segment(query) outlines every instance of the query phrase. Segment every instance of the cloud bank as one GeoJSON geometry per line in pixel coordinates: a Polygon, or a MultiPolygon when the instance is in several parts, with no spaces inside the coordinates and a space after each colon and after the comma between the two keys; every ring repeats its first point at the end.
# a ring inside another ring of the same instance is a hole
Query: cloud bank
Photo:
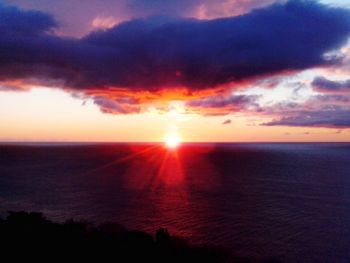
{"type": "MultiPolygon", "coordinates": [[[[241,110],[254,105],[256,99],[248,96],[226,96],[227,92],[242,87],[245,83],[271,76],[323,66],[334,65],[340,62],[339,58],[326,55],[346,44],[350,33],[350,10],[322,5],[315,1],[297,0],[289,0],[267,6],[242,15],[207,20],[181,17],[156,16],[126,21],[106,29],[92,32],[81,38],[70,38],[53,34],[58,27],[55,18],[44,12],[24,10],[0,4],[0,81],[4,83],[14,81],[37,83],[54,87],[60,87],[72,92],[80,92],[93,98],[94,102],[104,112],[116,114],[136,113],[140,112],[142,100],[136,96],[140,93],[146,94],[147,101],[162,99],[162,91],[186,90],[186,106],[200,114],[209,115],[224,114],[241,110]],[[212,90],[211,95],[193,98],[193,93],[212,90]]],[[[185,5],[185,1],[160,1],[154,0],[143,4],[158,14],[168,14],[172,9],[180,11],[179,5],[185,5]],[[166,11],[157,11],[156,7],[166,11]]],[[[313,85],[320,90],[347,90],[349,82],[339,83],[320,78],[314,80],[313,85]]],[[[289,125],[293,120],[289,116],[268,125],[289,125]]],[[[198,7],[199,1],[192,0],[187,2],[189,8],[198,7]]],[[[140,6],[139,0],[134,0],[129,7],[140,6]]]]}
{"type": "Polygon", "coordinates": [[[12,18],[0,19],[0,58],[1,80],[20,78],[31,78],[60,80],[67,87],[73,89],[103,89],[113,87],[131,89],[155,90],[165,88],[185,87],[194,90],[210,88],[260,76],[275,74],[289,70],[301,70],[317,66],[326,65],[337,62],[326,58],[324,54],[343,45],[350,34],[350,11],[338,8],[331,8],[314,2],[293,0],[283,4],[276,4],[241,16],[215,20],[176,19],[156,17],[129,21],[116,26],[108,30],[95,32],[81,39],[70,39],[60,37],[47,33],[56,26],[54,19],[40,12],[24,11],[12,7],[0,6],[1,12],[12,18]]]}
{"type": "Polygon", "coordinates": [[[301,103],[290,102],[275,104],[268,108],[263,108],[263,114],[273,116],[274,120],[261,124],[264,126],[280,126],[303,127],[319,127],[343,129],[350,128],[350,95],[333,93],[335,94],[326,93],[324,94],[311,96],[309,99],[301,103]]]}
{"type": "Polygon", "coordinates": [[[333,110],[326,110],[311,112],[299,112],[294,116],[286,117],[264,124],[266,126],[286,126],[307,127],[315,127],[338,128],[350,128],[350,110],[348,109],[345,110],[341,109],[335,109],[333,110]]]}

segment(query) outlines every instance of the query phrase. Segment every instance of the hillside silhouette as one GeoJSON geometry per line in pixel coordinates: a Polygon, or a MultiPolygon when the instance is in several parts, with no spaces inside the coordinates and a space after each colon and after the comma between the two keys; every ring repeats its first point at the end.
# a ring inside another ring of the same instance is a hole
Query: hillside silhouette
{"type": "Polygon", "coordinates": [[[209,246],[195,246],[191,245],[185,240],[179,237],[174,237],[169,234],[167,229],[161,228],[156,232],[155,237],[147,233],[140,231],[128,230],[120,225],[112,223],[105,223],[98,226],[94,226],[86,222],[70,220],[63,223],[56,223],[48,220],[41,213],[31,212],[9,212],[7,219],[0,219],[0,238],[3,255],[10,256],[12,260],[19,258],[25,258],[27,262],[33,260],[33,262],[58,260],[62,261],[73,260],[91,260],[101,262],[232,262],[233,258],[222,250],[209,246]]]}

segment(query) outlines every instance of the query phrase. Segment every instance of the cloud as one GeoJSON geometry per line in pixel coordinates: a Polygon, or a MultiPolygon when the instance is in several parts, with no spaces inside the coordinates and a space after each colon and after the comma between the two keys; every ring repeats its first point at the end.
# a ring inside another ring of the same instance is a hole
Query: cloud
{"type": "Polygon", "coordinates": [[[102,30],[114,27],[118,22],[116,19],[110,16],[106,17],[98,16],[94,18],[91,23],[93,29],[96,30],[102,30]]]}
{"type": "Polygon", "coordinates": [[[306,100],[297,102],[285,101],[266,106],[260,105],[256,108],[260,110],[255,113],[265,117],[273,118],[271,119],[273,120],[260,124],[264,126],[285,126],[308,127],[322,127],[343,129],[350,128],[350,120],[349,116],[350,110],[350,96],[342,94],[322,94],[320,95],[313,95],[306,100]]]}
{"type": "Polygon", "coordinates": [[[26,10],[39,10],[46,13],[52,14],[60,23],[60,27],[54,32],[58,32],[61,35],[76,37],[85,35],[89,32],[94,29],[92,23],[95,18],[100,17],[106,18],[107,17],[111,17],[118,18],[118,20],[127,20],[134,16],[128,13],[124,6],[129,0],[83,0],[85,1],[77,0],[63,0],[59,1],[55,0],[2,0],[0,1],[11,5],[15,5],[26,10]]]}
{"type": "MultiPolygon", "coordinates": [[[[313,2],[293,0],[285,4],[276,4],[239,17],[202,21],[191,19],[150,18],[126,22],[107,30],[93,33],[82,39],[75,40],[44,34],[47,29],[52,27],[52,20],[40,14],[32,15],[34,21],[40,20],[36,29],[37,36],[23,39],[16,30],[8,37],[3,37],[0,41],[0,68],[4,72],[0,75],[2,79],[28,76],[32,77],[61,79],[68,87],[81,89],[115,87],[152,90],[167,87],[186,87],[190,89],[210,88],[241,80],[269,74],[274,74],[287,70],[300,70],[320,65],[326,65],[332,62],[324,58],[323,54],[344,44],[350,32],[350,10],[331,8],[313,2]],[[16,66],[16,73],[12,70],[16,66]]],[[[25,19],[30,11],[20,11],[16,8],[15,13],[16,20],[29,22],[25,19]]],[[[2,29],[10,31],[14,26],[12,20],[2,24],[2,29]]]]}
{"type": "Polygon", "coordinates": [[[18,86],[10,85],[4,85],[0,84],[0,92],[5,92],[10,91],[10,92],[14,91],[18,92],[16,91],[24,91],[26,90],[18,86]]]}
{"type": "Polygon", "coordinates": [[[235,112],[244,110],[245,109],[253,107],[257,107],[256,100],[260,97],[256,95],[231,95],[227,96],[221,95],[211,96],[203,98],[191,100],[187,101],[185,105],[189,110],[198,113],[205,115],[224,115],[235,112]]]}
{"type": "Polygon", "coordinates": [[[329,80],[323,77],[317,77],[313,80],[312,84],[313,88],[317,91],[325,93],[343,93],[350,92],[350,80],[340,81],[335,81],[329,80]]]}
{"type": "Polygon", "coordinates": [[[262,125],[269,126],[286,126],[309,127],[315,127],[340,128],[350,128],[350,109],[337,109],[335,110],[327,110],[311,112],[300,112],[293,116],[284,117],[278,120],[275,120],[262,125]]]}
{"type": "MultiPolygon", "coordinates": [[[[118,102],[110,97],[116,90],[124,92],[128,98],[139,92],[150,92],[157,95],[160,90],[186,89],[189,93],[216,88],[229,87],[235,89],[243,82],[280,74],[290,71],[297,71],[319,66],[331,65],[339,61],[327,58],[324,54],[342,46],[350,35],[350,10],[329,7],[313,1],[291,0],[284,3],[279,3],[239,16],[208,20],[201,20],[185,18],[154,17],[127,21],[103,30],[94,32],[82,38],[68,38],[52,34],[58,25],[52,16],[38,11],[26,11],[13,7],[0,5],[0,49],[0,81],[25,80],[60,87],[72,92],[79,91],[94,97],[95,102],[104,112],[119,113],[139,111],[134,105],[130,108],[128,104],[118,102]]],[[[201,113],[217,114],[234,111],[252,102],[244,102],[243,97],[227,97],[221,95],[197,100],[190,99],[186,104],[190,107],[201,109],[201,113]]],[[[165,1],[171,6],[171,1],[165,1]]]]}
{"type": "Polygon", "coordinates": [[[348,96],[340,94],[328,94],[326,95],[318,95],[311,97],[308,103],[309,103],[309,105],[313,104],[318,107],[322,106],[325,107],[341,105],[350,105],[350,96],[348,96]]]}
{"type": "Polygon", "coordinates": [[[186,102],[186,106],[192,107],[211,108],[216,108],[235,107],[239,107],[251,104],[259,97],[255,95],[248,96],[250,95],[232,95],[227,97],[223,96],[213,96],[200,99],[193,100],[186,102]]]}
{"type": "Polygon", "coordinates": [[[103,97],[98,97],[98,96],[93,98],[93,100],[94,104],[98,105],[101,111],[101,112],[105,113],[116,114],[124,114],[139,113],[141,109],[139,105],[131,98],[119,98],[118,100],[114,100],[103,97]]]}
{"type": "Polygon", "coordinates": [[[231,123],[233,122],[229,119],[225,120],[223,123],[222,121],[222,125],[232,124],[231,123]]]}
{"type": "MultiPolygon", "coordinates": [[[[350,31],[350,11],[332,8],[304,1],[291,1],[286,4],[277,4],[242,16],[205,21],[201,21],[190,19],[180,19],[153,18],[126,22],[110,30],[91,34],[85,38],[82,42],[104,49],[109,48],[115,63],[108,61],[113,67],[113,74],[107,69],[106,73],[94,77],[96,85],[106,84],[123,87],[138,87],[150,89],[184,86],[193,89],[209,88],[259,76],[274,74],[289,70],[299,70],[332,63],[323,56],[326,52],[339,47],[347,41],[350,31]]],[[[74,84],[85,86],[92,82],[89,78],[86,84],[81,80],[74,84]]]]}
{"type": "Polygon", "coordinates": [[[84,0],[83,5],[81,0],[58,1],[56,0],[0,0],[5,3],[18,6],[25,9],[33,9],[52,14],[60,21],[61,26],[56,32],[62,35],[69,36],[84,36],[92,30],[96,29],[96,25],[100,26],[104,25],[104,28],[108,28],[114,21],[118,23],[136,18],[158,15],[205,19],[209,19],[239,15],[246,13],[255,8],[262,7],[279,0],[175,0],[114,0],[84,0]],[[96,20],[96,18],[103,18],[103,24],[100,19],[96,20]]]}
{"type": "Polygon", "coordinates": [[[127,10],[132,14],[138,16],[162,15],[184,17],[192,17],[203,19],[212,19],[214,18],[231,16],[243,14],[253,9],[265,6],[277,1],[275,0],[236,0],[232,1],[228,0],[179,0],[175,1],[171,0],[131,0],[126,3],[127,10]]]}
{"type": "Polygon", "coordinates": [[[30,10],[31,11],[24,11],[12,6],[7,6],[0,3],[0,30],[3,40],[7,40],[7,39],[14,35],[19,36],[32,36],[34,37],[51,30],[58,26],[54,18],[49,15],[42,12],[30,10]]]}

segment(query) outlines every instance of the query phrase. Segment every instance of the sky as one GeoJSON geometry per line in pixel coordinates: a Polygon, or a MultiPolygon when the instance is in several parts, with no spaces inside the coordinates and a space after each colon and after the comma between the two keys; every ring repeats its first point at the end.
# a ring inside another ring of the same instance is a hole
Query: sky
{"type": "Polygon", "coordinates": [[[102,0],[61,0],[0,0],[0,141],[108,141],[112,142],[161,141],[174,134],[184,141],[207,142],[275,142],[350,141],[350,4],[348,0],[177,0],[102,0]]]}

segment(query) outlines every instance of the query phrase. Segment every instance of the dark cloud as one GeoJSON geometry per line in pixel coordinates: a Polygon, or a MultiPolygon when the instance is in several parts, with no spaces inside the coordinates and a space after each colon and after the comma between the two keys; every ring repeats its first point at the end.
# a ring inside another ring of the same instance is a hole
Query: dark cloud
{"type": "Polygon", "coordinates": [[[255,108],[254,111],[257,111],[258,105],[256,102],[260,96],[256,95],[231,95],[227,96],[223,95],[218,95],[216,96],[210,96],[198,99],[189,100],[185,104],[189,111],[203,115],[212,116],[216,116],[225,115],[236,112],[255,108]]]}
{"type": "Polygon", "coordinates": [[[60,21],[61,25],[59,30],[60,34],[74,36],[81,36],[85,35],[92,30],[96,21],[112,21],[121,22],[136,18],[158,15],[212,19],[213,18],[232,16],[248,12],[254,8],[265,6],[277,0],[175,0],[83,0],[20,0],[2,0],[3,2],[21,7],[21,8],[39,10],[52,14],[60,21]]]}
{"type": "Polygon", "coordinates": [[[328,110],[309,112],[300,112],[293,116],[283,117],[281,119],[272,121],[262,125],[269,126],[286,126],[309,127],[317,127],[342,128],[350,128],[350,109],[338,109],[336,110],[328,110]]]}
{"type": "Polygon", "coordinates": [[[225,120],[223,123],[222,121],[222,125],[232,124],[231,123],[233,122],[229,119],[225,120]]]}
{"type": "Polygon", "coordinates": [[[258,111],[259,106],[257,103],[257,99],[261,96],[255,95],[233,95],[235,94],[227,96],[223,95],[210,96],[198,99],[188,100],[185,104],[186,108],[188,108],[189,112],[197,113],[203,115],[212,116],[216,116],[225,115],[236,112],[247,110],[258,111]]]}
{"type": "Polygon", "coordinates": [[[15,5],[26,10],[39,10],[43,12],[51,14],[60,22],[60,27],[56,31],[63,35],[76,36],[81,36],[85,35],[93,29],[92,26],[93,20],[99,17],[113,17],[118,18],[118,21],[129,19],[134,16],[128,14],[124,8],[125,4],[128,0],[58,0],[0,0],[0,1],[11,5],[15,5]]]}
{"type": "MultiPolygon", "coordinates": [[[[124,23],[110,30],[92,34],[84,39],[84,43],[114,50],[115,63],[113,75],[100,74],[96,81],[109,79],[110,84],[115,86],[152,88],[182,86],[197,89],[208,88],[262,75],[276,73],[287,70],[297,70],[330,63],[322,54],[340,46],[347,40],[350,30],[350,12],[346,10],[330,8],[308,1],[291,1],[286,4],[277,4],[246,15],[231,18],[206,21],[190,20],[177,20],[157,18],[142,20],[136,20],[124,23]]],[[[81,82],[77,85],[87,85],[81,82]]]]}
{"type": "Polygon", "coordinates": [[[212,96],[205,98],[201,99],[191,100],[186,103],[186,106],[192,107],[211,108],[219,108],[232,107],[236,107],[240,108],[248,105],[252,105],[256,100],[259,96],[255,95],[233,95],[229,96],[212,96]]]}
{"type": "Polygon", "coordinates": [[[153,90],[165,88],[184,87],[191,89],[209,88],[263,75],[277,73],[288,70],[300,70],[320,65],[325,65],[333,62],[326,59],[323,54],[344,44],[350,32],[350,11],[338,8],[331,8],[312,1],[293,0],[283,4],[277,4],[241,16],[221,19],[202,21],[191,19],[181,19],[155,18],[136,20],[123,23],[109,30],[93,33],[82,39],[69,39],[51,35],[46,32],[55,25],[52,18],[39,12],[35,13],[13,9],[15,20],[9,19],[2,25],[0,33],[13,31],[12,35],[4,36],[0,39],[0,76],[2,80],[21,78],[32,78],[61,80],[66,87],[73,89],[103,89],[112,87],[153,90]],[[32,25],[35,36],[23,36],[22,30],[14,30],[16,23],[32,25]],[[33,17],[34,24],[28,22],[28,17],[33,17]]]}
{"type": "Polygon", "coordinates": [[[50,31],[55,28],[57,24],[54,18],[49,15],[42,12],[36,11],[24,11],[12,6],[7,6],[0,3],[0,22],[1,42],[9,40],[13,37],[24,36],[30,36],[34,37],[50,31]]]}
{"type": "Polygon", "coordinates": [[[350,92],[350,80],[340,81],[335,81],[329,80],[323,77],[317,77],[313,80],[312,85],[314,88],[316,90],[320,92],[331,93],[337,93],[350,92]]]}

